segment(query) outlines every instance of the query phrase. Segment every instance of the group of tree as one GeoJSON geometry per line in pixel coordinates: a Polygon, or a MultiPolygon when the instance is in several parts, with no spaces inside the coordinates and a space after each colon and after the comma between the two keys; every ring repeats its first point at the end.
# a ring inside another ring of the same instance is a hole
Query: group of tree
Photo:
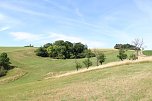
{"type": "MultiPolygon", "coordinates": [[[[44,45],[43,46],[38,48],[35,52],[37,56],[46,57],[50,57],[56,59],[73,59],[82,58],[86,57],[87,53],[87,51],[89,51],[88,47],[86,46],[88,45],[85,45],[79,42],[80,43],[72,43],[68,41],[59,40],[57,41],[53,42],[55,43],[48,43],[44,45]]],[[[93,57],[95,56],[95,54],[91,52],[90,51],[90,56],[93,57]]]]}
{"type": "Polygon", "coordinates": [[[30,44],[31,45],[23,46],[26,47],[34,47],[34,46],[30,44]]]}
{"type": "Polygon", "coordinates": [[[128,58],[130,59],[128,60],[134,60],[138,59],[138,56],[134,53],[130,54],[129,58],[128,55],[126,53],[127,50],[121,48],[120,50],[119,48],[119,54],[116,56],[122,61],[128,58]]]}
{"type": "Polygon", "coordinates": [[[116,49],[123,49],[132,50],[136,50],[136,49],[140,50],[141,49],[137,46],[129,44],[117,44],[113,47],[116,49]]]}
{"type": "Polygon", "coordinates": [[[117,55],[118,58],[123,61],[125,59],[128,57],[126,53],[125,53],[128,49],[133,50],[135,50],[135,53],[133,53],[129,56],[129,60],[134,60],[138,59],[139,51],[142,51],[143,49],[143,43],[144,45],[143,39],[141,40],[137,38],[138,39],[135,39],[132,41],[133,45],[127,44],[117,44],[113,47],[116,49],[119,49],[119,55],[117,55]]]}
{"type": "Polygon", "coordinates": [[[10,65],[11,63],[9,58],[7,54],[8,53],[4,53],[0,54],[0,77],[6,75],[7,71],[11,69],[12,67],[10,65]]]}
{"type": "MultiPolygon", "coordinates": [[[[96,63],[97,67],[99,64],[99,62],[102,66],[103,62],[105,62],[106,57],[103,52],[99,51],[101,50],[94,49],[93,53],[95,54],[96,59],[96,63]]],[[[86,58],[83,62],[83,63],[87,68],[87,70],[90,66],[94,65],[93,64],[90,58],[91,58],[91,54],[92,54],[91,50],[88,50],[86,53],[86,58]]],[[[81,63],[80,63],[76,60],[75,59],[76,68],[78,72],[78,69],[82,67],[81,63]]]]}

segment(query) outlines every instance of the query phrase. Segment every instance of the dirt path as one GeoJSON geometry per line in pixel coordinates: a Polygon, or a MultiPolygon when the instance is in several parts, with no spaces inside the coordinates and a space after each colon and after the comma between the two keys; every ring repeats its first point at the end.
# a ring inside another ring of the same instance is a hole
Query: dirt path
{"type": "Polygon", "coordinates": [[[91,67],[87,68],[89,69],[83,68],[85,69],[81,69],[78,71],[70,71],[66,73],[57,75],[56,76],[46,77],[45,79],[55,78],[59,78],[62,77],[76,74],[85,72],[99,69],[110,67],[122,65],[129,64],[137,63],[149,61],[152,61],[152,56],[147,57],[145,56],[141,56],[141,58],[140,56],[138,60],[127,60],[115,62],[108,63],[103,65],[91,67]]]}

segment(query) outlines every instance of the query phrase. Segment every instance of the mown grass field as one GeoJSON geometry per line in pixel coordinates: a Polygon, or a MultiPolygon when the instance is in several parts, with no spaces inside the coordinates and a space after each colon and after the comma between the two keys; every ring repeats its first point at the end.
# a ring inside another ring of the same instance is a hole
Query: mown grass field
{"type": "MultiPolygon", "coordinates": [[[[0,80],[5,79],[12,76],[21,73],[25,74],[23,76],[15,80],[8,83],[4,82],[3,84],[0,84],[0,101],[151,101],[152,99],[152,62],[149,62],[134,64],[119,66],[107,68],[87,72],[54,79],[50,79],[46,80],[43,79],[47,73],[52,72],[60,73],[61,72],[65,72],[73,70],[76,70],[74,60],[69,59],[65,60],[56,60],[48,58],[43,58],[35,56],[34,52],[35,48],[16,48],[0,48],[0,52],[7,52],[10,58],[13,65],[17,66],[17,70],[13,70],[9,71],[7,76],[0,78],[0,80]]],[[[118,52],[117,50],[102,49],[106,55],[107,59],[105,63],[116,61],[119,61],[116,56],[117,56],[118,52]]],[[[92,58],[92,62],[93,60],[95,66],[95,58],[92,58]]],[[[129,51],[126,53],[130,54],[133,53],[129,51]]],[[[80,63],[84,59],[79,59],[80,63]]]]}
{"type": "Polygon", "coordinates": [[[152,56],[152,50],[147,50],[143,51],[143,54],[147,56],[152,56]]]}
{"type": "Polygon", "coordinates": [[[151,101],[152,99],[152,63],[143,63],[141,64],[135,64],[120,66],[93,71],[88,72],[70,76],[56,79],[52,79],[39,81],[32,82],[30,83],[14,85],[10,84],[4,85],[0,85],[0,91],[1,101],[20,101],[24,100],[33,101],[151,101]]]}
{"type": "MultiPolygon", "coordinates": [[[[47,75],[47,73],[51,72],[56,73],[62,73],[73,70],[76,70],[75,65],[75,60],[73,59],[60,60],[48,58],[44,58],[36,56],[34,52],[36,48],[20,47],[1,47],[0,50],[0,52],[7,52],[9,57],[10,57],[12,64],[13,65],[19,68],[25,72],[26,72],[26,76],[25,74],[21,79],[15,81],[14,83],[24,83],[41,80],[47,75]]],[[[100,50],[104,52],[106,56],[106,60],[105,63],[116,61],[120,61],[119,60],[117,57],[118,51],[113,49],[101,49],[103,50],[100,50]]],[[[93,66],[97,65],[96,64],[96,60],[97,59],[93,58],[90,60],[93,62],[93,66]]],[[[82,62],[85,59],[78,59],[78,61],[83,65],[83,69],[85,67],[82,62]]],[[[128,55],[129,54],[132,52],[128,51],[128,55]]]]}

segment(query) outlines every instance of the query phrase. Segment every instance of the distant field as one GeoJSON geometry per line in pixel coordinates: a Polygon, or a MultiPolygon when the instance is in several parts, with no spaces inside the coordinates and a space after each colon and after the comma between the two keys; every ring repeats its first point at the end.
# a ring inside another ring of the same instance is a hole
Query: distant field
{"type": "Polygon", "coordinates": [[[152,56],[152,50],[147,50],[143,51],[143,54],[147,56],[152,56]]]}

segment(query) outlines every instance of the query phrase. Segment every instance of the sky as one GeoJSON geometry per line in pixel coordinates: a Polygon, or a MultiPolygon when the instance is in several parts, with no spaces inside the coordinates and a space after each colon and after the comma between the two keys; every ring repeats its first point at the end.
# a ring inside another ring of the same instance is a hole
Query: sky
{"type": "Polygon", "coordinates": [[[46,43],[51,43],[57,40],[62,40],[74,42],[82,42],[83,44],[87,44],[89,48],[113,48],[115,44],[121,43],[123,44],[127,43],[132,44],[132,40],[136,38],[143,39],[144,41],[144,45],[145,49],[152,49],[152,37],[151,39],[152,33],[152,0],[0,0],[0,46],[23,46],[31,44],[35,46],[41,46],[46,43]]]}

